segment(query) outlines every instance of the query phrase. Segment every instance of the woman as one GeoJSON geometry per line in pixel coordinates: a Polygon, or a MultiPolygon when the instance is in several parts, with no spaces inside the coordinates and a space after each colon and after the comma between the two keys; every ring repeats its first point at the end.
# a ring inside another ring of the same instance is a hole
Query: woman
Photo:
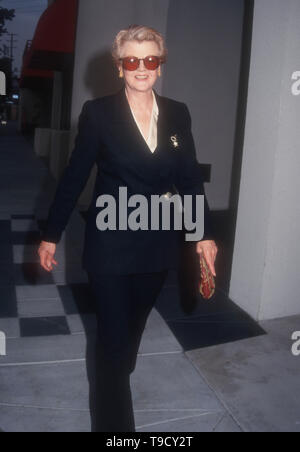
{"type": "MultiPolygon", "coordinates": [[[[97,431],[135,431],[135,426],[130,387],[130,374],[134,371],[138,350],[147,319],[167,276],[168,269],[178,269],[180,234],[178,230],[161,230],[120,228],[100,228],[99,207],[105,207],[98,199],[103,195],[109,195],[115,199],[116,213],[124,202],[120,197],[120,187],[126,188],[128,195],[141,194],[149,200],[152,194],[163,195],[167,201],[175,190],[181,195],[187,194],[191,195],[204,194],[200,168],[197,161],[191,129],[191,118],[185,104],[158,95],[152,88],[161,74],[161,64],[165,62],[167,53],[162,35],[153,29],[135,25],[118,33],[111,51],[120,75],[124,80],[124,87],[116,94],[88,101],[84,104],[79,120],[78,131],[72,156],[61,180],[51,207],[39,250],[41,266],[50,272],[57,263],[55,259],[56,245],[60,240],[72,211],[95,163],[98,169],[93,198],[88,212],[83,259],[83,267],[88,273],[97,308],[98,330],[97,361],[98,367],[95,422],[93,429],[97,431]]],[[[195,246],[198,253],[203,253],[212,272],[216,276],[214,264],[218,248],[214,242],[208,204],[205,197],[205,229],[203,238],[195,246]]]]}

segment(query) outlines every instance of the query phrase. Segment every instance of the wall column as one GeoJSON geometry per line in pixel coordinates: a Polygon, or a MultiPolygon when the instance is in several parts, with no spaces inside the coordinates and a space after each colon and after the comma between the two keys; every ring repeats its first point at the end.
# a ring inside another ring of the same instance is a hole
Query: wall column
{"type": "Polygon", "coordinates": [[[300,4],[298,0],[260,0],[255,2],[252,51],[244,147],[238,212],[230,293],[231,299],[244,309],[257,320],[261,320],[300,314],[299,293],[300,243],[300,205],[298,197],[300,190],[300,154],[299,150],[300,134],[299,122],[300,112],[300,103],[299,88],[295,85],[292,93],[292,77],[295,72],[300,70],[299,56],[300,52],[300,4]]]}

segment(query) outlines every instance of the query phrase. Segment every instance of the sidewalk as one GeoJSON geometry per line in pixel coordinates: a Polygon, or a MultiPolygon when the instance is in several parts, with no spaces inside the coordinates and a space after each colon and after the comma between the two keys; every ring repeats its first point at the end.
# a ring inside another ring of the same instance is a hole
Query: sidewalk
{"type": "MultiPolygon", "coordinates": [[[[55,185],[43,161],[36,157],[29,142],[15,132],[15,124],[11,123],[0,129],[0,329],[7,336],[7,355],[0,358],[0,429],[7,432],[75,432],[90,431],[89,405],[89,352],[95,336],[95,320],[85,273],[81,269],[81,258],[84,224],[82,217],[76,210],[57,250],[58,266],[50,276],[39,267],[36,253],[40,226],[47,216],[55,185]]],[[[139,352],[137,367],[131,379],[137,432],[230,432],[253,431],[300,431],[300,385],[299,381],[300,359],[292,356],[290,338],[293,331],[300,330],[300,317],[265,323],[260,327],[218,293],[214,303],[203,308],[199,306],[193,315],[186,316],[179,305],[175,275],[171,273],[149,318],[139,352]]]]}

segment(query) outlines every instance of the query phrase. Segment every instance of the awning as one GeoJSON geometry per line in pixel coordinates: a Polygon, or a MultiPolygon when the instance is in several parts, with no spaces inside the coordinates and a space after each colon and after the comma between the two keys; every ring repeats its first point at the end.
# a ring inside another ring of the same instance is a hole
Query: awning
{"type": "Polygon", "coordinates": [[[48,70],[63,70],[73,56],[75,47],[78,0],[56,0],[43,13],[38,23],[31,46],[26,59],[26,67],[31,69],[48,70]]]}
{"type": "Polygon", "coordinates": [[[23,58],[23,62],[21,76],[19,82],[20,88],[36,88],[43,87],[48,80],[46,79],[53,79],[54,76],[54,72],[49,70],[31,69],[29,67],[29,59],[31,55],[30,51],[32,45],[32,41],[27,41],[24,51],[23,58]]]}
{"type": "Polygon", "coordinates": [[[35,69],[23,68],[20,79],[19,84],[20,88],[34,88],[36,89],[42,87],[47,83],[48,83],[52,80],[54,76],[54,72],[52,71],[40,70],[35,69]]]}

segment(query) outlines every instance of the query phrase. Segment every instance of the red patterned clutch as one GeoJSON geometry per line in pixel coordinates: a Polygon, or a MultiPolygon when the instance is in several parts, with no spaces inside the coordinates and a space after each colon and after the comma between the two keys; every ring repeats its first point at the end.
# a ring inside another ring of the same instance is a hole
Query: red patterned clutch
{"type": "Polygon", "coordinates": [[[196,242],[185,242],[183,239],[181,243],[178,276],[180,299],[181,304],[185,312],[194,312],[200,297],[204,300],[211,299],[215,292],[215,287],[216,285],[215,280],[207,265],[203,254],[199,255],[196,251],[196,242]]]}
{"type": "Polygon", "coordinates": [[[201,253],[200,258],[201,278],[199,284],[199,290],[204,299],[209,299],[214,295],[215,291],[215,281],[214,277],[209,268],[204,257],[203,253],[201,253]]]}

